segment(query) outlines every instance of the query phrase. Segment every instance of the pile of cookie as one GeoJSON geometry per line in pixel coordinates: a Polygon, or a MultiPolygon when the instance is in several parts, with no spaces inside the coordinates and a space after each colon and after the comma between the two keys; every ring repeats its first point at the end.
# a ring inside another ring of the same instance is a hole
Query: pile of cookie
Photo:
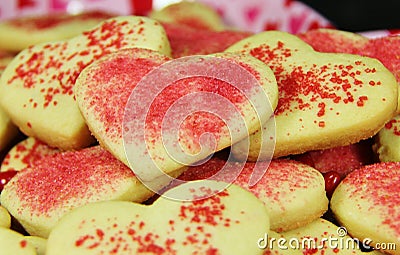
{"type": "Polygon", "coordinates": [[[331,29],[318,29],[297,35],[276,31],[267,31],[255,34],[226,27],[216,12],[203,4],[183,1],[142,16],[118,16],[99,12],[70,16],[66,15],[5,21],[0,24],[0,33],[8,34],[0,40],[1,75],[0,82],[0,149],[5,155],[0,168],[0,243],[4,254],[319,254],[399,254],[400,236],[400,155],[397,145],[400,141],[399,97],[400,65],[400,36],[369,39],[353,33],[331,29]]]}

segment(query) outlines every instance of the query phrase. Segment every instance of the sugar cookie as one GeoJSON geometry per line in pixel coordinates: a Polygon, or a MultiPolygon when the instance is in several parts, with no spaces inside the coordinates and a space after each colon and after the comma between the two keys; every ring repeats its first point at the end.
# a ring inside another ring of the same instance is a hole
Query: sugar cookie
{"type": "Polygon", "coordinates": [[[65,150],[82,148],[92,144],[94,140],[89,131],[76,103],[73,93],[75,80],[83,69],[95,60],[108,53],[130,47],[143,47],[161,51],[170,55],[169,43],[164,30],[158,22],[144,17],[127,16],[106,20],[91,30],[84,32],[80,35],[69,40],[44,43],[30,47],[20,53],[5,69],[0,81],[0,103],[13,122],[28,136],[35,137],[52,147],[56,147],[65,150]]]}
{"type": "MultiPolygon", "coordinates": [[[[306,33],[298,35],[300,38],[312,46],[316,51],[325,52],[350,53],[375,58],[382,62],[385,67],[393,73],[400,86],[400,61],[398,61],[400,57],[400,36],[387,36],[369,39],[363,36],[354,33],[332,29],[317,29],[315,30],[307,31],[306,33]]],[[[397,112],[400,113],[400,95],[399,95],[397,112]]]]}
{"type": "MultiPolygon", "coordinates": [[[[18,133],[18,128],[14,125],[9,117],[4,111],[1,107],[0,110],[0,151],[4,150],[12,141],[17,135],[18,133]]],[[[0,78],[2,74],[2,73],[9,63],[12,61],[13,57],[12,55],[6,52],[0,50],[0,78]]]]}
{"type": "Polygon", "coordinates": [[[400,188],[400,163],[394,162],[379,163],[363,167],[352,172],[340,183],[333,194],[331,201],[331,209],[339,223],[347,228],[350,235],[361,240],[368,238],[371,242],[371,246],[379,248],[388,248],[384,250],[380,250],[391,254],[400,254],[400,215],[400,201],[398,196],[400,188]],[[394,244],[397,249],[389,248],[388,244],[394,244]]]}
{"type": "Polygon", "coordinates": [[[213,9],[203,3],[199,2],[185,1],[181,1],[176,3],[168,5],[160,10],[155,10],[150,13],[149,17],[157,20],[162,22],[185,25],[197,29],[201,29],[219,31],[225,28],[224,24],[221,18],[217,12],[213,9]]]}
{"type": "MultiPolygon", "coordinates": [[[[228,48],[228,52],[246,52],[268,64],[274,72],[277,79],[279,91],[279,99],[278,106],[275,112],[276,130],[276,143],[274,156],[278,157],[310,151],[348,145],[370,137],[376,134],[395,113],[397,105],[397,93],[398,85],[393,74],[376,59],[349,54],[327,53],[316,52],[310,46],[297,37],[284,32],[274,31],[267,31],[247,38],[228,48]]],[[[268,142],[268,137],[262,137],[257,133],[251,137],[252,143],[249,158],[251,160],[263,159],[263,152],[258,149],[263,142],[268,142]]],[[[244,158],[240,143],[232,148],[234,153],[240,160],[244,158]]]]}
{"type": "Polygon", "coordinates": [[[181,24],[163,23],[163,26],[167,34],[171,46],[172,56],[175,58],[192,55],[198,55],[222,52],[227,48],[238,41],[243,39],[253,34],[248,32],[228,30],[215,31],[195,29],[181,24]]]}
{"type": "Polygon", "coordinates": [[[35,255],[37,254],[35,248],[26,241],[23,235],[19,233],[9,229],[5,228],[0,228],[0,240],[1,254],[4,255],[35,255]]]}
{"type": "Polygon", "coordinates": [[[157,52],[143,49],[131,49],[108,55],[85,69],[77,79],[75,94],[80,109],[90,129],[102,145],[120,160],[131,167],[143,180],[150,180],[164,173],[169,173],[185,165],[189,165],[248,136],[270,117],[276,105],[278,93],[275,78],[272,72],[265,64],[248,55],[232,53],[226,53],[173,60],[157,52]],[[200,138],[205,132],[215,136],[213,141],[205,139],[207,144],[201,144],[200,138]],[[252,101],[262,100],[263,107],[253,108],[252,101]],[[134,158],[133,165],[128,164],[127,155],[134,158]],[[180,143],[167,148],[167,141],[180,143]],[[235,80],[229,83],[222,80],[231,77],[235,80]],[[134,90],[136,97],[128,101],[134,90]],[[179,114],[190,116],[182,120],[179,114]],[[229,76],[229,72],[235,72],[236,77],[229,76]],[[224,121],[229,121],[232,125],[228,127],[224,121]],[[200,78],[200,72],[208,72],[200,78]],[[131,130],[123,136],[123,130],[131,130]],[[168,113],[177,116],[168,118],[168,113]],[[141,82],[142,77],[146,77],[145,82],[141,82]],[[150,102],[147,109],[145,102],[150,102]],[[226,100],[221,103],[215,100],[226,100]],[[153,171],[153,163],[157,169],[153,171]],[[237,86],[247,86],[242,89],[237,86]],[[248,91],[244,97],[244,90],[248,91]],[[144,115],[143,120],[139,119],[144,115]]]}
{"type": "Polygon", "coordinates": [[[85,12],[80,14],[74,15],[63,13],[24,17],[20,17],[0,22],[0,34],[2,34],[0,41],[0,49],[18,52],[32,45],[47,42],[68,39],[77,35],[86,30],[90,29],[99,23],[114,16],[114,15],[103,12],[95,11],[97,12],[85,12]]]}
{"type": "Polygon", "coordinates": [[[139,182],[130,169],[113,157],[110,153],[99,146],[95,146],[77,151],[73,151],[44,156],[32,166],[22,170],[6,185],[1,193],[1,203],[21,224],[29,234],[41,237],[47,237],[50,231],[63,215],[74,208],[92,202],[108,200],[125,200],[142,202],[154,194],[146,188],[139,182]]]}
{"type": "Polygon", "coordinates": [[[35,236],[25,236],[25,240],[32,246],[35,248],[37,255],[45,255],[46,253],[47,239],[35,236]]]}
{"type": "Polygon", "coordinates": [[[37,139],[32,137],[28,137],[17,144],[7,153],[1,164],[0,168],[0,172],[6,172],[4,171],[14,170],[18,171],[33,165],[36,161],[47,155],[58,153],[61,151],[57,149],[50,147],[44,143],[37,139]]]}
{"type": "Polygon", "coordinates": [[[299,163],[295,161],[281,159],[268,162],[258,162],[257,164],[250,162],[243,164],[238,162],[230,161],[217,157],[213,158],[199,166],[191,167],[182,174],[178,179],[187,181],[200,179],[213,178],[229,182],[233,179],[233,183],[242,187],[248,190],[257,196],[265,205],[268,211],[270,219],[271,230],[281,232],[296,228],[307,224],[322,216],[328,210],[328,200],[325,194],[324,183],[324,179],[320,173],[315,169],[307,165],[299,163]],[[265,173],[256,185],[249,187],[249,182],[255,168],[265,171],[265,173]],[[239,174],[235,179],[235,173],[239,174]]]}
{"type": "Polygon", "coordinates": [[[213,192],[214,185],[219,186],[217,182],[198,182],[196,186],[183,184],[168,192],[184,192],[188,195],[201,200],[187,201],[179,201],[161,197],[153,204],[149,206],[127,202],[117,201],[94,203],[74,210],[63,218],[52,231],[48,240],[47,255],[80,254],[138,254],[142,253],[163,254],[229,254],[233,255],[254,254],[262,254],[255,241],[269,229],[268,216],[262,203],[250,193],[235,185],[230,186],[216,195],[209,197],[209,192],[213,192]],[[257,224],[253,224],[256,219],[257,224]]]}
{"type": "Polygon", "coordinates": [[[5,228],[10,228],[11,224],[11,217],[7,210],[2,206],[0,204],[0,227],[5,228]]]}
{"type": "Polygon", "coordinates": [[[342,178],[352,171],[365,165],[371,164],[375,162],[375,158],[374,153],[372,147],[373,141],[369,139],[345,146],[341,146],[327,149],[323,150],[311,151],[301,154],[293,156],[293,158],[309,165],[313,167],[323,173],[334,171],[338,173],[342,178]]]}
{"type": "Polygon", "coordinates": [[[323,28],[316,29],[310,30],[304,33],[298,34],[297,36],[310,45],[317,51],[322,52],[329,52],[346,53],[353,54],[357,53],[359,48],[365,47],[368,43],[369,39],[359,34],[335,29],[323,28]]]}
{"type": "Polygon", "coordinates": [[[377,134],[374,139],[375,143],[374,142],[373,148],[376,154],[380,161],[385,162],[391,161],[396,162],[400,162],[400,115],[397,115],[387,122],[383,128],[377,134]]]}
{"type": "Polygon", "coordinates": [[[11,62],[14,57],[13,55],[7,52],[0,50],[0,77],[3,71],[10,62],[11,62]]]}

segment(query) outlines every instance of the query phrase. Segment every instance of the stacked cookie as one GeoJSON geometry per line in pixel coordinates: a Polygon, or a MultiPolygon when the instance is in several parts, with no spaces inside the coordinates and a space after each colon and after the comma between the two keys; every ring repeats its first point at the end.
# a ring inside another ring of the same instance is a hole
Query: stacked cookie
{"type": "MultiPolygon", "coordinates": [[[[0,169],[0,180],[6,182],[1,193],[0,228],[7,255],[17,250],[24,254],[217,254],[362,254],[356,240],[373,239],[367,244],[379,249],[382,243],[400,244],[398,196],[398,163],[380,163],[376,161],[397,161],[395,140],[386,133],[390,130],[394,132],[398,110],[398,68],[397,39],[370,40],[354,34],[335,30],[316,30],[299,36],[272,30],[256,34],[227,29],[213,10],[201,5],[183,2],[152,13],[147,17],[132,16],[118,17],[103,16],[89,27],[66,38],[42,37],[44,41],[9,49],[20,51],[5,67],[0,80],[0,104],[15,129],[19,129],[26,137],[7,152],[0,169]],[[274,240],[304,240],[309,237],[319,239],[331,238],[349,239],[352,245],[344,247],[306,245],[288,249],[272,245],[274,240]],[[341,180],[332,187],[327,174],[333,170],[339,153],[346,155],[338,175],[341,180]],[[366,146],[375,160],[352,160],[366,146]],[[21,225],[18,232],[11,219],[21,225]]],[[[50,27],[61,30],[70,20],[82,22],[83,17],[63,17],[50,27]]],[[[0,29],[16,24],[23,25],[27,21],[2,23],[0,29]]],[[[397,250],[385,249],[389,254],[400,254],[397,250]]],[[[36,20],[31,26],[40,26],[41,20],[36,20]]]]}

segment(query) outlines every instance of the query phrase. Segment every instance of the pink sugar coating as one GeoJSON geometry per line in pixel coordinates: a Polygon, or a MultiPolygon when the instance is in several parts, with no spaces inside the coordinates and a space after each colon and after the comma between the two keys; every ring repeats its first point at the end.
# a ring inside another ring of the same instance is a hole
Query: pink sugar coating
{"type": "Polygon", "coordinates": [[[369,164],[374,163],[374,153],[372,149],[372,145],[370,140],[365,140],[357,143],[345,146],[341,146],[322,150],[310,151],[303,154],[295,155],[294,154],[293,158],[311,166],[323,173],[334,171],[340,174],[344,178],[347,174],[356,169],[365,165],[369,164]]]}
{"type": "Polygon", "coordinates": [[[367,39],[369,38],[359,38],[355,41],[345,37],[317,30],[314,31],[310,31],[304,34],[299,35],[299,37],[312,46],[317,51],[323,52],[346,53],[356,54],[373,58],[380,60],[384,66],[393,73],[398,81],[400,81],[400,63],[399,59],[400,55],[400,36],[387,36],[379,38],[367,39]]]}
{"type": "Polygon", "coordinates": [[[133,172],[109,153],[99,146],[94,146],[78,151],[73,151],[54,154],[45,156],[41,159],[35,162],[34,166],[23,169],[13,181],[11,188],[15,190],[17,196],[21,203],[22,208],[29,208],[33,214],[42,215],[62,207],[71,202],[75,204],[83,204],[89,201],[97,200],[102,197],[110,197],[118,188],[121,183],[129,179],[135,178],[133,172]]]}
{"type": "Polygon", "coordinates": [[[5,167],[9,165],[10,164],[10,160],[19,160],[23,163],[28,166],[32,165],[38,160],[47,155],[57,153],[59,152],[59,150],[55,148],[50,147],[46,144],[37,139],[35,139],[34,143],[31,147],[29,146],[28,148],[26,140],[21,142],[16,145],[15,146],[15,153],[11,159],[11,154],[7,154],[5,158],[2,163],[2,166],[5,167]]]}
{"type": "Polygon", "coordinates": [[[361,47],[368,42],[368,38],[358,37],[358,35],[351,39],[343,35],[339,34],[334,34],[320,30],[311,30],[297,36],[304,41],[312,46],[316,51],[323,52],[337,52],[355,54],[357,51],[356,47],[361,47]]]}
{"type": "Polygon", "coordinates": [[[173,57],[176,58],[184,56],[208,54],[222,52],[233,44],[251,35],[249,32],[229,31],[221,31],[217,32],[215,31],[194,29],[191,27],[179,24],[162,23],[170,42],[173,57]]]}
{"type": "Polygon", "coordinates": [[[291,188],[287,192],[292,192],[299,189],[307,189],[311,187],[310,185],[316,185],[317,173],[309,171],[309,166],[303,164],[296,161],[284,159],[275,159],[270,162],[256,162],[258,163],[248,162],[243,165],[238,162],[228,161],[222,158],[214,157],[204,163],[198,166],[191,167],[182,174],[178,179],[184,180],[186,181],[210,178],[225,166],[227,168],[222,176],[217,178],[223,181],[232,180],[235,174],[243,166],[243,168],[238,177],[232,182],[250,191],[258,197],[266,196],[277,202],[279,202],[286,193],[279,190],[282,185],[287,185],[291,188]],[[257,168],[267,168],[265,174],[257,184],[251,187],[248,186],[248,182],[256,164],[258,164],[257,168]]]}
{"type": "MultiPolygon", "coordinates": [[[[147,127],[151,134],[161,135],[160,131],[162,130],[161,124],[164,118],[166,113],[171,106],[186,95],[199,92],[204,100],[202,102],[196,101],[195,106],[198,111],[187,117],[181,124],[179,138],[190,146],[191,151],[194,153],[200,149],[200,136],[204,133],[212,133],[218,142],[221,136],[229,136],[228,130],[224,130],[226,123],[219,116],[203,111],[206,107],[204,104],[209,104],[211,99],[207,99],[207,95],[202,92],[209,92],[213,94],[219,95],[236,105],[238,105],[246,100],[244,95],[236,88],[223,81],[207,77],[194,77],[180,80],[175,82],[166,88],[161,95],[154,100],[150,108],[146,121],[147,127]]],[[[232,115],[223,104],[214,107],[214,111],[224,116],[228,116],[232,115]]],[[[180,111],[185,111],[184,106],[180,111]]]]}
{"type": "Polygon", "coordinates": [[[140,80],[149,72],[163,63],[169,60],[169,58],[158,53],[143,49],[136,49],[130,49],[117,54],[110,60],[99,62],[84,79],[85,86],[83,94],[83,100],[99,121],[103,123],[105,132],[115,141],[122,140],[122,126],[125,108],[132,91],[140,80]]]}
{"type": "MultiPolygon", "coordinates": [[[[136,116],[144,114],[146,121],[147,138],[154,142],[160,138],[163,121],[166,114],[172,105],[187,95],[200,92],[203,97],[211,94],[220,96],[238,106],[246,100],[245,96],[235,87],[219,79],[208,77],[191,77],[178,80],[171,83],[161,91],[154,91],[146,86],[138,88],[136,86],[142,78],[152,70],[169,60],[169,58],[158,53],[142,49],[130,49],[114,55],[96,64],[84,78],[84,87],[82,100],[101,123],[104,127],[105,133],[115,141],[119,141],[122,137],[122,125],[127,103],[133,89],[141,90],[146,89],[140,94],[147,95],[153,99],[147,112],[139,112],[140,107],[134,107],[135,103],[140,104],[139,100],[129,107],[134,108],[136,116]],[[160,94],[151,94],[155,92],[160,94]]],[[[211,99],[204,98],[202,102],[191,102],[198,110],[185,119],[180,125],[180,138],[187,144],[191,144],[191,150],[196,151],[200,147],[199,136],[206,132],[220,136],[226,125],[218,116],[202,111],[202,104],[207,104],[211,99]]],[[[255,75],[255,79],[259,79],[259,74],[247,64],[237,61],[236,62],[255,75]]],[[[220,107],[216,107],[215,111],[219,113],[228,111],[222,104],[220,107]]],[[[181,105],[182,110],[185,111],[186,107],[181,105]]],[[[161,82],[164,77],[157,77],[161,82]]],[[[224,115],[231,115],[230,112],[224,115]]]]}
{"type": "Polygon", "coordinates": [[[400,162],[385,162],[365,166],[352,172],[343,180],[341,185],[344,185],[349,198],[361,199],[371,204],[368,210],[381,214],[382,219],[382,224],[390,228],[400,237],[400,206],[399,208],[400,200],[399,194],[400,190],[400,162]]]}

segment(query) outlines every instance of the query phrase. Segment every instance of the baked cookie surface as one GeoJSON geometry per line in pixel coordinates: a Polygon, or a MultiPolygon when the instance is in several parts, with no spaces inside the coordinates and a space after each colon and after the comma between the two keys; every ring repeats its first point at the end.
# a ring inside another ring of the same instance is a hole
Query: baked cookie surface
{"type": "Polygon", "coordinates": [[[203,159],[214,152],[221,150],[244,138],[259,128],[261,124],[268,120],[277,104],[278,91],[273,73],[264,63],[248,55],[232,53],[224,53],[209,55],[201,55],[174,60],[158,52],[136,48],[107,55],[84,70],[77,80],[75,94],[80,109],[91,130],[101,144],[120,160],[131,167],[140,178],[148,180],[191,164],[203,159]],[[203,133],[207,133],[214,138],[200,139],[203,133]],[[234,76],[229,74],[238,72],[241,74],[234,76]]]}
{"type": "Polygon", "coordinates": [[[77,209],[66,215],[54,229],[49,236],[47,254],[100,254],[104,253],[131,254],[149,253],[154,254],[235,254],[239,255],[248,254],[263,254],[254,242],[269,229],[268,215],[262,203],[250,193],[235,185],[230,186],[211,196],[209,192],[213,193],[215,188],[219,190],[219,182],[206,181],[181,185],[169,191],[166,197],[161,197],[149,206],[127,202],[117,201],[95,203],[77,209]],[[174,197],[173,193],[186,193],[187,197],[195,200],[183,201],[170,199],[167,197],[174,197]],[[258,224],[253,224],[256,218],[258,224]]]}
{"type": "Polygon", "coordinates": [[[251,192],[264,203],[269,213],[271,230],[279,232],[287,231],[293,229],[303,226],[322,216],[328,210],[328,200],[325,193],[324,177],[317,170],[309,166],[295,161],[282,159],[276,160],[269,162],[246,163],[230,161],[223,158],[213,157],[206,162],[197,166],[191,167],[178,177],[179,180],[187,181],[210,178],[233,183],[251,192]],[[249,184],[252,178],[258,179],[254,186],[249,184]]]}
{"type": "Polygon", "coordinates": [[[374,142],[373,148],[376,154],[380,161],[385,162],[399,162],[400,160],[400,115],[397,115],[390,120],[389,120],[381,130],[377,134],[374,139],[375,143],[374,142]]]}
{"type": "MultiPolygon", "coordinates": [[[[356,55],[346,54],[324,53],[317,52],[297,37],[284,32],[268,31],[247,38],[228,48],[228,52],[246,52],[262,61],[271,67],[276,77],[279,91],[279,99],[278,106],[275,112],[276,130],[276,143],[274,157],[278,157],[301,153],[311,150],[317,150],[347,145],[375,135],[396,112],[397,104],[397,82],[393,74],[376,59],[356,55]]],[[[259,155],[261,143],[268,141],[268,137],[262,137],[257,133],[251,136],[251,147],[249,160],[263,159],[263,152],[259,155]]],[[[233,147],[233,151],[238,158],[243,159],[241,144],[233,147]]]]}
{"type": "Polygon", "coordinates": [[[170,55],[170,47],[164,30],[158,22],[144,17],[130,16],[123,16],[106,20],[94,28],[68,40],[44,43],[30,47],[19,53],[7,67],[0,79],[0,101],[1,105],[10,118],[19,128],[22,132],[28,136],[36,137],[50,146],[66,150],[83,148],[93,144],[94,140],[83,119],[76,102],[73,93],[75,82],[81,71],[88,65],[105,54],[126,48],[135,47],[142,47],[164,52],[170,55]]]}
{"type": "Polygon", "coordinates": [[[375,246],[378,243],[394,244],[397,248],[393,250],[389,249],[383,251],[391,254],[400,254],[399,250],[400,240],[400,203],[398,193],[400,189],[400,163],[396,162],[386,162],[366,166],[356,170],[349,174],[339,185],[334,192],[331,201],[331,208],[336,218],[340,224],[347,228],[349,234],[361,240],[368,238],[371,240],[371,246],[375,246]]]}
{"type": "Polygon", "coordinates": [[[142,185],[130,169],[113,157],[110,153],[99,146],[95,146],[76,151],[65,152],[44,156],[33,165],[22,170],[7,183],[1,193],[1,203],[21,224],[29,234],[46,238],[54,226],[63,215],[74,208],[97,201],[112,200],[143,201],[150,197],[153,193],[142,185]]]}

